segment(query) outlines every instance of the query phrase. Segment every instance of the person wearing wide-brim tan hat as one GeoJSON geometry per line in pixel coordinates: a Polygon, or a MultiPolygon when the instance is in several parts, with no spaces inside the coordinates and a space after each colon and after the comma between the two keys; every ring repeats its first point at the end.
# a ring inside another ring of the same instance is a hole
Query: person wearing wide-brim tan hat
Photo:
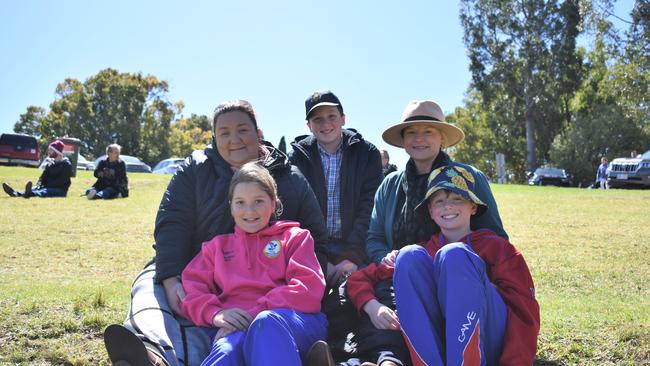
{"type": "MultiPolygon", "coordinates": [[[[461,142],[464,138],[464,132],[459,128],[447,122],[441,107],[436,102],[429,100],[415,100],[408,103],[399,122],[394,122],[384,132],[382,137],[386,143],[398,147],[404,148],[409,157],[405,170],[388,175],[377,190],[366,243],[367,254],[372,262],[394,264],[395,251],[406,245],[426,241],[440,230],[428,216],[415,214],[414,209],[425,196],[429,173],[435,169],[449,164],[453,159],[443,150],[461,142]]],[[[478,198],[490,208],[487,214],[472,218],[472,230],[487,228],[507,239],[507,234],[503,228],[496,203],[493,196],[486,176],[479,170],[472,166],[455,162],[470,172],[474,176],[476,183],[475,187],[478,198]]]]}
{"type": "Polygon", "coordinates": [[[402,115],[400,122],[386,129],[382,135],[383,140],[389,144],[394,146],[403,148],[403,132],[407,127],[419,125],[432,127],[437,129],[443,137],[441,148],[451,147],[461,142],[465,136],[464,132],[459,128],[447,122],[441,108],[436,102],[428,100],[416,100],[409,102],[402,115]]]}

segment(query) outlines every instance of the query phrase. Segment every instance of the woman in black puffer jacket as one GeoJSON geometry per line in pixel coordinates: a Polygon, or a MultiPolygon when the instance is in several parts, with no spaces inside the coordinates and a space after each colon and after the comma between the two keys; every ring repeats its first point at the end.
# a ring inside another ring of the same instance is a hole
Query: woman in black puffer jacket
{"type": "Polygon", "coordinates": [[[213,117],[213,143],[203,150],[192,153],[172,178],[162,198],[156,220],[154,235],[156,256],[136,279],[133,285],[131,307],[124,327],[112,324],[105,330],[105,343],[112,362],[123,360],[135,365],[150,361],[171,365],[198,365],[210,351],[210,339],[204,331],[183,318],[178,302],[185,296],[180,279],[181,271],[199,251],[202,243],[219,234],[234,232],[234,223],[228,203],[228,189],[233,172],[248,161],[260,160],[275,179],[283,208],[280,218],[300,222],[303,228],[310,230],[315,242],[315,250],[321,266],[326,263],[326,237],[324,220],[314,194],[305,178],[296,167],[291,166],[286,155],[260,139],[254,112],[247,101],[234,101],[218,105],[213,117]]]}

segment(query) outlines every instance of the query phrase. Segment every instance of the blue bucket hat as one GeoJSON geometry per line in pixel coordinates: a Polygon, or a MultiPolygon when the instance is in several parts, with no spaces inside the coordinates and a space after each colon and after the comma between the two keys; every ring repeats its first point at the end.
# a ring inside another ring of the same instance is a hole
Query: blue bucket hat
{"type": "Polygon", "coordinates": [[[475,177],[466,169],[460,165],[452,164],[450,165],[441,167],[434,170],[429,174],[428,181],[427,190],[423,200],[416,206],[415,211],[419,214],[428,215],[427,202],[433,194],[440,190],[446,190],[453,192],[474,203],[478,206],[476,215],[482,215],[489,207],[474,194],[475,177]]]}

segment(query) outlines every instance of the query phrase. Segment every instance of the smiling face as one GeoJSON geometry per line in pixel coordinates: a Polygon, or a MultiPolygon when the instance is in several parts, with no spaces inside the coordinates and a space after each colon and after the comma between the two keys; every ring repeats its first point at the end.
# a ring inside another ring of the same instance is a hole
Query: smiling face
{"type": "Polygon", "coordinates": [[[238,168],[247,162],[257,159],[259,146],[258,133],[252,120],[246,113],[239,111],[226,112],[218,116],[215,123],[215,138],[218,152],[230,166],[238,168]]]}
{"type": "Polygon", "coordinates": [[[330,153],[335,152],[342,140],[342,128],[345,124],[345,116],[340,113],[339,109],[335,106],[320,106],[311,112],[307,124],[310,130],[321,146],[323,148],[330,153]]]}
{"type": "Polygon", "coordinates": [[[459,194],[442,189],[429,198],[428,205],[428,210],[431,217],[441,229],[445,236],[460,237],[471,233],[470,224],[471,216],[477,212],[478,205],[466,199],[459,194]]]}
{"type": "Polygon", "coordinates": [[[237,226],[247,233],[254,233],[259,231],[267,226],[273,213],[275,212],[276,207],[275,203],[268,194],[262,188],[258,183],[250,182],[243,182],[237,184],[234,189],[231,201],[231,213],[237,226]]]}
{"type": "Polygon", "coordinates": [[[116,149],[110,149],[107,154],[109,161],[114,162],[118,160],[119,159],[120,151],[116,149]]]}
{"type": "Polygon", "coordinates": [[[407,126],[402,132],[403,138],[403,146],[407,153],[414,161],[419,171],[421,165],[427,173],[431,166],[440,151],[442,143],[442,136],[438,129],[427,124],[416,125],[407,126]]]}

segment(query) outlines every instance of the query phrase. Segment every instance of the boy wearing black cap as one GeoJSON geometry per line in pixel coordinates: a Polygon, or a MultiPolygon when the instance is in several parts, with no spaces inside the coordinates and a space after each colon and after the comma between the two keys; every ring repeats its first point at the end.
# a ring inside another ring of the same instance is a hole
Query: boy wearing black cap
{"type": "Polygon", "coordinates": [[[291,163],[298,166],[309,182],[317,198],[326,223],[328,234],[328,265],[326,269],[327,282],[330,287],[337,285],[347,276],[367,261],[365,244],[375,191],[383,179],[380,154],[376,147],[352,129],[343,129],[346,121],[341,102],[332,91],[314,92],[305,102],[307,125],[313,135],[298,136],[292,144],[293,150],[290,154],[291,163]]]}
{"type": "MultiPolygon", "coordinates": [[[[540,321],[539,306],[534,296],[534,283],[520,251],[505,239],[488,229],[470,230],[471,218],[484,214],[489,208],[474,193],[474,177],[462,164],[453,163],[432,171],[428,178],[428,185],[424,200],[415,208],[418,215],[429,215],[441,229],[440,234],[435,234],[425,244],[406,246],[398,252],[394,267],[389,264],[372,264],[348,279],[348,293],[357,309],[366,312],[376,327],[375,333],[401,329],[408,346],[413,364],[478,365],[531,365],[534,360],[540,321]],[[397,314],[388,306],[377,302],[373,289],[376,282],[393,278],[397,314]]],[[[394,343],[384,343],[394,348],[394,343]]]]}
{"type": "Polygon", "coordinates": [[[46,164],[44,170],[39,179],[36,185],[32,189],[32,183],[31,181],[26,184],[24,193],[16,191],[6,183],[2,184],[4,192],[13,197],[20,197],[29,198],[34,196],[43,197],[66,197],[68,189],[71,184],[72,166],[69,160],[63,155],[64,143],[60,140],[54,140],[48,147],[48,155],[49,159],[46,164]]]}

